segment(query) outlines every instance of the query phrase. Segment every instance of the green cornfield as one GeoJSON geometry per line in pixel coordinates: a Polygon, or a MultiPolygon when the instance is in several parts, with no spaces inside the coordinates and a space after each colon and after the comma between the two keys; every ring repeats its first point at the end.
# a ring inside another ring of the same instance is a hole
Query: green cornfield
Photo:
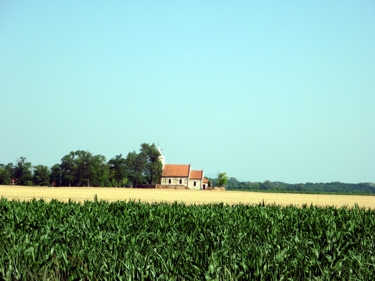
{"type": "Polygon", "coordinates": [[[358,207],[352,208],[317,207],[312,205],[303,207],[268,205],[261,203],[257,205],[227,205],[223,204],[187,205],[180,203],[145,203],[133,201],[110,203],[96,200],[83,203],[35,200],[26,202],[12,201],[2,198],[0,202],[0,280],[375,280],[375,211],[358,207]]]}

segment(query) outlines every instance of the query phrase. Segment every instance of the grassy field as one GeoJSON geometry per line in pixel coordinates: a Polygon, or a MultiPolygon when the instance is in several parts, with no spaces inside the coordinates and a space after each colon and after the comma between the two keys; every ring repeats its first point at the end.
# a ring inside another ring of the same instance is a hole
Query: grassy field
{"type": "Polygon", "coordinates": [[[105,200],[109,202],[133,200],[147,202],[183,202],[187,204],[197,204],[216,203],[221,202],[229,204],[236,204],[240,203],[247,204],[257,204],[264,201],[267,204],[274,204],[285,206],[292,205],[301,206],[304,204],[313,204],[319,206],[334,206],[338,207],[345,206],[352,207],[356,204],[361,207],[375,209],[375,197],[371,196],[343,195],[303,194],[269,193],[230,191],[207,191],[146,189],[112,188],[64,187],[60,188],[40,187],[10,186],[0,186],[0,196],[8,199],[25,200],[38,199],[42,198],[48,201],[55,199],[66,202],[70,199],[77,202],[82,202],[86,200],[93,200],[96,194],[99,200],[105,200]]]}

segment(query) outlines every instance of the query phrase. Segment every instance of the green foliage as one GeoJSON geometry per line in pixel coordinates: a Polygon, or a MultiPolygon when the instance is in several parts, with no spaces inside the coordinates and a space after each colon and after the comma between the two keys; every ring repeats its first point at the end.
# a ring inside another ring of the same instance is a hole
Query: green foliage
{"type": "Polygon", "coordinates": [[[145,143],[143,143],[142,145],[141,143],[140,155],[146,159],[146,162],[144,171],[144,175],[145,179],[148,184],[153,184],[158,182],[160,177],[161,176],[163,167],[161,161],[159,160],[160,154],[160,153],[155,144],[150,145],[145,143]]]}
{"type": "Polygon", "coordinates": [[[122,156],[122,154],[120,154],[111,159],[108,163],[109,164],[109,168],[112,180],[112,186],[116,187],[118,186],[119,187],[126,186],[126,184],[124,185],[122,181],[127,177],[127,172],[126,161],[122,156]]]}
{"type": "Polygon", "coordinates": [[[227,184],[228,180],[228,175],[227,177],[226,173],[222,172],[220,173],[218,173],[218,177],[217,184],[219,187],[225,186],[227,184]]]}
{"type": "Polygon", "coordinates": [[[27,161],[25,157],[21,157],[17,160],[16,165],[11,164],[5,165],[0,163],[0,184],[11,184],[13,180],[17,185],[25,185],[29,186],[34,185],[44,186],[48,185],[57,186],[69,186],[126,187],[131,183],[135,186],[142,183],[154,184],[158,182],[162,172],[162,164],[159,159],[160,153],[155,144],[150,145],[146,143],[141,143],[140,153],[133,152],[129,153],[125,160],[122,156],[122,154],[118,155],[106,162],[106,158],[102,155],[94,155],[90,152],[81,150],[73,151],[63,157],[60,164],[54,164],[50,170],[47,166],[39,165],[32,167],[31,163],[27,161]]]}
{"type": "Polygon", "coordinates": [[[34,185],[43,186],[47,186],[49,185],[50,175],[50,171],[48,167],[47,166],[39,165],[38,165],[33,167],[33,183],[34,185]]]}
{"type": "Polygon", "coordinates": [[[151,184],[157,183],[162,173],[162,164],[158,157],[161,155],[154,143],[151,145],[143,143],[138,154],[135,151],[128,154],[125,161],[127,169],[127,173],[129,181],[135,186],[146,183],[151,184]]]}
{"type": "Polygon", "coordinates": [[[90,184],[93,186],[105,187],[110,185],[110,179],[109,181],[110,173],[106,160],[106,158],[102,155],[96,155],[91,158],[91,162],[89,170],[90,172],[89,178],[90,180],[90,184]]]}
{"type": "Polygon", "coordinates": [[[81,150],[79,150],[75,152],[76,157],[75,166],[75,177],[77,186],[90,186],[90,181],[92,169],[93,161],[93,155],[89,152],[81,150]]]}
{"type": "MultiPolygon", "coordinates": [[[[63,157],[60,163],[53,165],[50,170],[47,166],[41,165],[33,166],[27,161],[25,157],[20,157],[15,164],[11,163],[5,165],[0,163],[0,185],[6,185],[14,183],[18,185],[28,185],[79,186],[102,186],[125,187],[130,185],[158,183],[162,172],[162,164],[159,159],[160,153],[155,144],[150,145],[142,142],[139,153],[134,151],[128,154],[126,158],[122,158],[122,154],[118,155],[106,162],[106,158],[102,155],[94,155],[87,151],[79,150],[71,152],[63,157]]],[[[282,182],[272,182],[268,180],[261,182],[238,181],[235,177],[228,178],[226,173],[219,173],[218,178],[209,178],[209,186],[225,186],[227,190],[304,193],[325,193],[348,194],[375,194],[375,183],[362,183],[354,184],[337,182],[325,183],[304,183],[290,184],[282,182]]]]}
{"type": "Polygon", "coordinates": [[[51,167],[50,176],[50,184],[54,186],[61,186],[60,180],[61,181],[62,179],[62,171],[61,166],[62,165],[56,164],[51,167]]]}
{"type": "Polygon", "coordinates": [[[375,211],[357,207],[352,209],[344,208],[305,206],[301,208],[270,205],[238,205],[230,206],[222,204],[192,205],[159,203],[122,202],[106,203],[97,199],[93,202],[75,203],[64,203],[54,200],[49,203],[39,200],[27,202],[0,200],[0,242],[0,280],[279,280],[375,280],[375,211]]]}
{"type": "Polygon", "coordinates": [[[302,183],[295,184],[291,184],[280,182],[272,182],[267,180],[262,183],[258,182],[241,182],[234,178],[229,178],[226,190],[250,190],[257,191],[282,192],[310,193],[324,193],[355,194],[375,194],[375,183],[363,183],[353,184],[337,182],[325,183],[313,183],[309,182],[304,184],[302,183]]]}
{"type": "Polygon", "coordinates": [[[94,155],[89,152],[81,150],[77,150],[76,152],[71,152],[67,155],[62,158],[60,166],[54,165],[52,170],[53,180],[51,176],[51,180],[56,183],[59,179],[58,180],[59,176],[63,186],[110,186],[110,178],[111,172],[108,163],[106,162],[106,158],[102,155],[94,155]]]}
{"type": "Polygon", "coordinates": [[[217,186],[217,178],[211,178],[207,177],[207,178],[209,181],[210,183],[211,181],[211,186],[217,186]]]}
{"type": "Polygon", "coordinates": [[[130,181],[132,182],[133,186],[135,186],[139,184],[143,184],[145,181],[144,176],[144,172],[146,165],[146,158],[142,156],[144,155],[138,154],[135,151],[133,152],[128,153],[126,160],[127,174],[130,181]]]}
{"type": "Polygon", "coordinates": [[[61,166],[60,164],[63,180],[65,181],[61,184],[70,186],[74,185],[76,170],[76,165],[75,160],[76,156],[74,152],[73,151],[66,155],[61,159],[61,166]]]}
{"type": "Polygon", "coordinates": [[[1,164],[0,165],[0,185],[7,185],[11,183],[11,181],[13,170],[13,164],[11,163],[7,165],[1,164]]]}
{"type": "Polygon", "coordinates": [[[27,161],[25,157],[20,157],[17,161],[16,165],[15,165],[13,174],[16,181],[16,184],[21,185],[32,185],[32,167],[31,163],[27,161]]]}

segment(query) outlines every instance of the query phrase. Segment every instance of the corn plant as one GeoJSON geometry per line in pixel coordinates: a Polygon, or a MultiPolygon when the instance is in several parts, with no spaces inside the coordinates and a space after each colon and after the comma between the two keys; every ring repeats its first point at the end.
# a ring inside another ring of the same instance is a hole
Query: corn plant
{"type": "Polygon", "coordinates": [[[257,205],[237,205],[231,206],[223,204],[187,205],[180,203],[144,203],[133,201],[110,203],[96,200],[83,203],[35,200],[28,202],[12,201],[2,198],[0,202],[0,280],[375,280],[375,211],[370,209],[305,206],[301,208],[292,206],[284,207],[261,203],[257,205]]]}

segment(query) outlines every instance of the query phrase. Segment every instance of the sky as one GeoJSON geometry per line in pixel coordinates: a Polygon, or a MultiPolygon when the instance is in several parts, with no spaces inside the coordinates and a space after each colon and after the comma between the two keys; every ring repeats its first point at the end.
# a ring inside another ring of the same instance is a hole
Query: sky
{"type": "Polygon", "coordinates": [[[117,155],[139,150],[141,143],[159,144],[168,164],[191,164],[192,169],[203,169],[206,176],[214,177],[221,171],[242,181],[279,181],[294,183],[339,181],[348,183],[375,182],[375,1],[193,1],[18,1],[0,0],[0,164],[14,163],[21,155],[34,165],[42,164],[51,167],[72,151],[81,150],[103,155],[109,160],[117,155]]]}

